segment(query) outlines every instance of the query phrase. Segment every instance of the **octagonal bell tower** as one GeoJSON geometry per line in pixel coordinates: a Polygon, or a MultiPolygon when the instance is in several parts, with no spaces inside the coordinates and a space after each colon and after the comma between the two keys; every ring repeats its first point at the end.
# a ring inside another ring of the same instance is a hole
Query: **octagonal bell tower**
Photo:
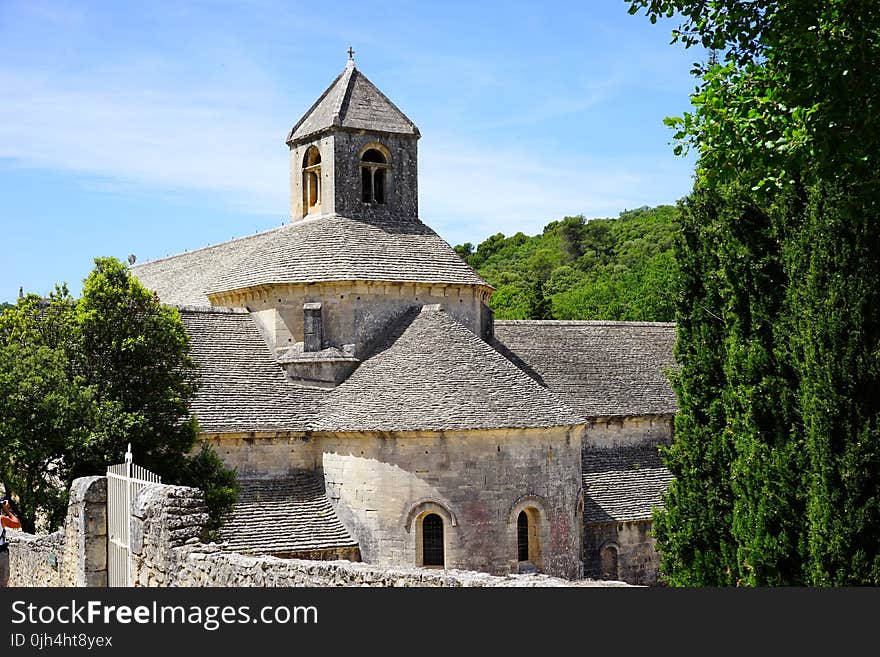
{"type": "Polygon", "coordinates": [[[338,215],[361,220],[383,222],[418,221],[417,141],[420,135],[418,128],[356,68],[351,51],[345,68],[289,132],[286,142],[290,150],[291,192],[291,221],[296,222],[324,215],[338,215]]]}

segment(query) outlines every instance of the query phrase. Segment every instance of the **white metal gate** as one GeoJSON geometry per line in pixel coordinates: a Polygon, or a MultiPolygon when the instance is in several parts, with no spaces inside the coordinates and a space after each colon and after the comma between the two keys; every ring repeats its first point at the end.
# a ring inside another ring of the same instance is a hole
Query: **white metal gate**
{"type": "Polygon", "coordinates": [[[108,550],[107,560],[108,572],[108,585],[112,587],[124,587],[131,586],[130,549],[130,527],[132,502],[146,485],[153,483],[161,483],[161,477],[133,463],[130,443],[125,456],[125,463],[107,467],[107,504],[108,550]]]}

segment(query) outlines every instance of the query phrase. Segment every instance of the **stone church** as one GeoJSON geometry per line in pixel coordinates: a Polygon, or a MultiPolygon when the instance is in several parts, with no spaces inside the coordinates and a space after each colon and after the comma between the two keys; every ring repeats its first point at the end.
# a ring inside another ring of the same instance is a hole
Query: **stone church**
{"type": "Polygon", "coordinates": [[[649,533],[651,512],[671,477],[658,458],[657,445],[671,441],[675,398],[665,375],[673,363],[674,324],[582,321],[495,321],[488,303],[494,288],[466,264],[442,238],[418,219],[417,126],[358,70],[350,56],[347,66],[287,134],[290,157],[290,222],[278,228],[133,267],[133,273],[165,303],[178,306],[200,368],[201,386],[193,405],[202,436],[238,474],[242,495],[221,535],[232,551],[285,557],[359,560],[379,565],[466,569],[499,573],[536,571],[571,579],[593,577],[647,584],[656,582],[658,559],[649,533]]]}

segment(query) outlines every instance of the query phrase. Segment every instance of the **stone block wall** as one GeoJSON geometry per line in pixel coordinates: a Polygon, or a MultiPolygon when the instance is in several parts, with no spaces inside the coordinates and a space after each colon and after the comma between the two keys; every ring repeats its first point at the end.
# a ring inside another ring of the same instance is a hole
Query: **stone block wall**
{"type": "Polygon", "coordinates": [[[333,134],[326,134],[293,146],[290,152],[290,201],[291,221],[297,221],[321,214],[335,214],[367,220],[388,220],[392,218],[405,221],[414,221],[418,216],[418,157],[417,138],[411,136],[355,131],[340,131],[333,134]],[[360,163],[361,152],[376,145],[390,153],[389,168],[386,173],[385,203],[380,205],[362,203],[360,163]],[[313,145],[320,151],[320,190],[319,205],[307,212],[303,191],[303,168],[306,152],[313,145]]]}
{"type": "Polygon", "coordinates": [[[389,134],[379,135],[375,133],[359,131],[342,131],[334,134],[332,157],[335,161],[333,188],[333,212],[344,216],[367,220],[415,220],[418,216],[418,170],[417,138],[412,136],[389,134]],[[361,152],[378,144],[390,153],[390,167],[386,173],[386,202],[380,206],[362,203],[360,163],[361,152]]]}
{"type": "Polygon", "coordinates": [[[71,486],[67,517],[64,526],[64,555],[61,578],[72,586],[93,586],[98,587],[107,586],[107,477],[94,476],[75,479],[71,486]]]}
{"type": "Polygon", "coordinates": [[[106,477],[86,477],[76,479],[71,486],[67,514],[63,529],[46,536],[35,536],[21,532],[8,532],[10,539],[10,586],[33,587],[58,586],[107,586],[107,576],[106,477]]]}
{"type": "Polygon", "coordinates": [[[10,574],[9,587],[53,587],[69,585],[61,576],[61,561],[64,551],[64,533],[60,531],[44,536],[37,536],[21,532],[14,532],[7,530],[10,546],[10,574]]]}
{"type": "Polygon", "coordinates": [[[234,468],[240,477],[248,477],[257,475],[274,476],[282,475],[299,470],[317,470],[321,461],[321,445],[305,432],[278,432],[255,434],[203,434],[200,438],[213,447],[226,467],[234,468]]]}
{"type": "Polygon", "coordinates": [[[622,446],[633,446],[671,442],[673,429],[672,425],[673,421],[672,416],[638,416],[623,418],[600,418],[590,424],[584,434],[583,449],[586,451],[592,449],[610,449],[622,446]]]}
{"type": "Polygon", "coordinates": [[[580,559],[582,535],[578,493],[581,488],[581,441],[579,431],[560,428],[458,432],[396,432],[392,434],[338,434],[317,436],[323,455],[322,467],[328,496],[348,530],[358,540],[364,562],[390,567],[419,566],[419,518],[431,511],[443,519],[445,567],[503,574],[517,570],[517,514],[525,508],[535,509],[540,558],[537,568],[546,574],[573,579],[581,577],[582,563],[580,559]]]}
{"type": "Polygon", "coordinates": [[[517,503],[528,504],[540,510],[541,563],[536,564],[542,572],[571,579],[581,575],[582,516],[578,513],[578,493],[581,488],[581,432],[557,428],[460,432],[430,432],[337,434],[292,432],[261,436],[206,436],[226,465],[235,468],[241,477],[259,474],[282,475],[300,468],[322,473],[327,493],[345,527],[359,543],[363,561],[387,567],[418,566],[416,517],[433,504],[444,520],[447,567],[504,574],[518,569],[516,535],[517,503]]]}
{"type": "Polygon", "coordinates": [[[617,550],[618,580],[637,585],[652,586],[657,584],[660,561],[659,553],[655,549],[655,539],[650,536],[651,520],[631,522],[607,523],[585,527],[584,546],[584,574],[586,578],[601,579],[606,575],[602,572],[601,553],[602,548],[612,544],[617,550]]]}
{"type": "Polygon", "coordinates": [[[136,586],[245,587],[258,586],[340,587],[355,586],[396,587],[493,587],[602,586],[608,583],[592,581],[573,582],[544,575],[525,575],[513,574],[502,576],[458,570],[437,570],[414,568],[389,568],[347,561],[316,561],[270,557],[254,557],[225,551],[223,545],[200,542],[201,525],[206,518],[201,491],[177,486],[151,485],[142,490],[134,505],[135,526],[133,533],[133,580],[136,586]]]}
{"type": "Polygon", "coordinates": [[[349,344],[355,345],[355,355],[362,358],[364,350],[407,310],[429,304],[441,304],[449,314],[478,335],[482,334],[490,319],[484,306],[489,297],[487,288],[469,285],[374,282],[330,282],[307,284],[284,284],[238,292],[211,294],[214,305],[250,309],[260,331],[270,348],[281,352],[304,340],[304,304],[321,302],[322,345],[340,348],[349,344]]]}

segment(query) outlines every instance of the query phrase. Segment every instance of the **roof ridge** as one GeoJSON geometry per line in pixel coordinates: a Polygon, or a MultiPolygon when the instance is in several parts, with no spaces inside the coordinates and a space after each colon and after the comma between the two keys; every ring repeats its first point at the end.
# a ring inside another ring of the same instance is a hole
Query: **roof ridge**
{"type": "Polygon", "coordinates": [[[275,231],[280,230],[291,224],[285,222],[285,224],[251,234],[238,237],[228,240],[190,250],[142,262],[131,266],[131,269],[134,270],[140,267],[173,259],[178,257],[201,252],[214,248],[266,235],[275,231]]]}
{"type": "Polygon", "coordinates": [[[382,99],[387,103],[412,125],[415,135],[421,137],[420,132],[418,128],[410,118],[392,101],[373,83],[361,72],[358,69],[357,72],[368,84],[372,86],[382,99]]]}
{"type": "Polygon", "coordinates": [[[540,384],[501,354],[454,315],[434,304],[412,307],[398,317],[395,327],[386,328],[385,338],[346,381],[333,390],[326,405],[315,415],[316,430],[362,431],[367,430],[431,430],[442,426],[443,430],[464,430],[576,426],[585,423],[565,399],[540,384]],[[463,418],[462,407],[436,412],[431,401],[434,395],[458,395],[466,406],[481,409],[472,418],[463,418]],[[429,415],[416,420],[396,405],[393,412],[381,406],[390,400],[425,410],[429,415]],[[418,371],[400,367],[403,361],[422,364],[425,368],[418,371]],[[435,376],[444,377],[435,389],[431,384],[435,376]],[[460,381],[450,389],[449,374],[460,381]],[[467,382],[461,377],[470,372],[467,382]]]}
{"type": "Polygon", "coordinates": [[[625,321],[615,320],[495,320],[495,324],[510,325],[558,325],[563,326],[567,325],[578,326],[655,326],[676,327],[676,322],[625,321]]]}
{"type": "Polygon", "coordinates": [[[334,109],[332,117],[332,125],[339,126],[342,124],[343,108],[347,109],[349,105],[354,86],[355,75],[362,75],[352,63],[351,67],[347,65],[340,77],[348,75],[347,79],[345,82],[345,88],[338,101],[338,105],[334,109]]]}
{"type": "Polygon", "coordinates": [[[245,308],[218,306],[206,306],[177,304],[168,304],[180,311],[196,313],[215,314],[231,314],[250,315],[249,311],[245,308]]]}
{"type": "Polygon", "coordinates": [[[336,77],[319,97],[300,118],[297,122],[290,130],[285,143],[289,143],[292,139],[295,132],[305,121],[332,90],[343,76],[349,69],[347,66],[343,71],[339,73],[336,77]]]}

